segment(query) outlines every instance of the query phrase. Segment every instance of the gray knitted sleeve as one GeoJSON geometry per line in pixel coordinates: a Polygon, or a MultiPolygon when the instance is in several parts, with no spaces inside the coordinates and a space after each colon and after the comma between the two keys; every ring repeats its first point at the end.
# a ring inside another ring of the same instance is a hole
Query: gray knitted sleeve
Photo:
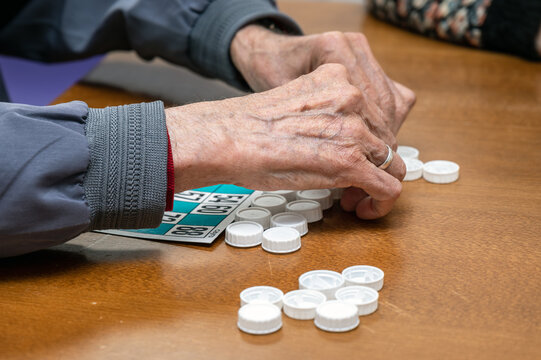
{"type": "Polygon", "coordinates": [[[248,24],[264,20],[272,22],[278,29],[285,33],[296,34],[302,34],[302,30],[295,21],[277,9],[274,1],[268,0],[216,0],[211,3],[198,19],[190,35],[190,58],[197,67],[199,72],[211,77],[219,78],[240,89],[250,90],[247,84],[232,62],[229,51],[232,39],[238,30],[248,24]]]}
{"type": "Polygon", "coordinates": [[[85,131],[89,142],[90,162],[84,181],[85,197],[91,212],[89,230],[104,229],[149,228],[158,226],[161,221],[165,206],[167,182],[167,132],[165,122],[165,115],[162,102],[156,102],[110,107],[102,109],[90,109],[86,122],[85,131]]]}

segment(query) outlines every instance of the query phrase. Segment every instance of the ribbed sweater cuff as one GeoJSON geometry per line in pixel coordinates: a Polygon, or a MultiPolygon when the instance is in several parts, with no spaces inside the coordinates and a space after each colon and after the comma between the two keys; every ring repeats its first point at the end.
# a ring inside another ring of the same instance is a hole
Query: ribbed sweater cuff
{"type": "Polygon", "coordinates": [[[236,69],[230,57],[230,44],[237,31],[245,25],[264,19],[271,20],[277,28],[287,33],[296,34],[302,34],[301,30],[297,23],[285,14],[279,12],[269,0],[218,0],[211,3],[198,20],[190,36],[190,56],[195,65],[207,76],[219,78],[236,87],[245,90],[250,89],[241,75],[236,69]]]}
{"type": "Polygon", "coordinates": [[[494,0],[488,10],[485,24],[482,29],[482,46],[487,49],[513,53],[533,60],[541,58],[535,48],[535,39],[540,27],[541,21],[541,1],[537,0],[494,0]]]}
{"type": "Polygon", "coordinates": [[[90,162],[84,182],[85,196],[91,211],[91,222],[89,230],[108,229],[126,229],[149,228],[159,226],[164,212],[167,187],[167,153],[168,145],[163,102],[156,102],[110,107],[102,109],[90,109],[84,130],[89,142],[90,162]]]}

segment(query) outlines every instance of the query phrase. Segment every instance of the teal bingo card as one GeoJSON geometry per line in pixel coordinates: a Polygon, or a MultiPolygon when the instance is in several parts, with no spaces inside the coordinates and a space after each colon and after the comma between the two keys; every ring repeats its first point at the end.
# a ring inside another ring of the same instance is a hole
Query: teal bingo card
{"type": "Polygon", "coordinates": [[[190,190],[175,194],[173,211],[165,212],[160,226],[153,229],[123,230],[112,230],[100,231],[104,233],[147,239],[207,244],[211,244],[234,219],[236,211],[249,206],[252,198],[262,193],[233,185],[217,185],[213,186],[190,190]]]}

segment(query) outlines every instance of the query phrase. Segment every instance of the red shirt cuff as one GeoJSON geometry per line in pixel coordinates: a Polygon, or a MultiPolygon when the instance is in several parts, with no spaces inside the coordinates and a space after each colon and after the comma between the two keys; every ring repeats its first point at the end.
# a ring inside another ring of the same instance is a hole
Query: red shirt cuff
{"type": "Polygon", "coordinates": [[[174,189],[175,183],[174,185],[175,180],[174,173],[174,166],[171,145],[169,135],[167,132],[168,144],[168,148],[167,171],[167,185],[166,200],[166,204],[165,211],[172,211],[174,202],[174,193],[175,193],[174,189]]]}

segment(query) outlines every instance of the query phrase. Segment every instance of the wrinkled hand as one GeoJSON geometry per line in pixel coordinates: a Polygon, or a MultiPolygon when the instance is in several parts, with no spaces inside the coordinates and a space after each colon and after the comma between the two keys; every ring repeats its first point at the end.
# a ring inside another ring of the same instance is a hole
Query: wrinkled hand
{"type": "Polygon", "coordinates": [[[251,25],[239,30],[232,42],[230,52],[234,63],[253,90],[262,91],[284,84],[314,70],[322,64],[335,63],[344,65],[348,71],[350,82],[361,90],[362,94],[360,113],[372,132],[396,151],[396,135],[415,101],[415,95],[411,90],[393,81],[385,74],[372,53],[365,36],[360,33],[351,33],[331,32],[307,36],[293,36],[281,35],[256,25],[251,25]]]}
{"type": "MultiPolygon", "coordinates": [[[[323,64],[334,63],[343,64],[346,68],[350,82],[360,90],[358,113],[372,133],[396,150],[396,135],[415,102],[415,94],[408,88],[392,80],[385,74],[372,53],[365,36],[360,33],[349,33],[331,32],[307,36],[292,36],[280,35],[256,25],[250,25],[240,30],[233,40],[230,51],[233,62],[254,91],[261,91],[278,86],[310,72],[323,64]]],[[[354,211],[358,204],[362,207],[367,196],[363,189],[353,187],[345,190],[341,200],[342,207],[347,211],[354,211]]]]}
{"type": "Polygon", "coordinates": [[[347,69],[343,65],[329,64],[319,67],[313,72],[269,91],[220,101],[197,103],[165,110],[175,163],[176,189],[182,190],[220,183],[231,183],[245,187],[265,190],[346,187],[362,188],[367,197],[353,204],[360,218],[369,219],[380,217],[388,213],[401,192],[401,181],[405,174],[405,166],[398,155],[385,171],[376,167],[385,160],[387,153],[385,142],[373,134],[361,115],[376,116],[371,108],[366,108],[366,98],[358,86],[352,85],[347,69]]]}

